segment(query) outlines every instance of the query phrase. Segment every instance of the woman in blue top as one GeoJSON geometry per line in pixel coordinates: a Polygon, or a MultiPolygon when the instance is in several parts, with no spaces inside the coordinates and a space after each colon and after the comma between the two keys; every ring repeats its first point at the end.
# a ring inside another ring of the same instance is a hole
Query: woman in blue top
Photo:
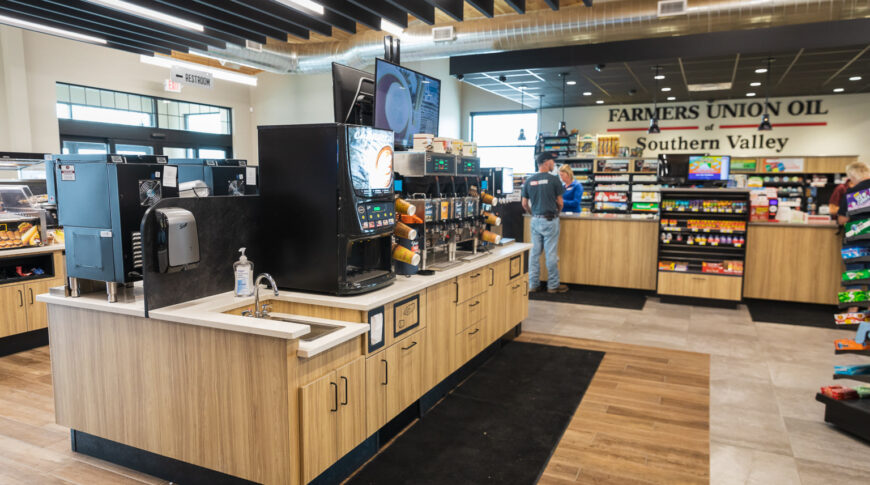
{"type": "Polygon", "coordinates": [[[566,212],[581,213],[581,201],[583,194],[583,188],[581,184],[575,180],[571,167],[567,164],[562,164],[559,169],[559,175],[565,187],[565,191],[563,195],[563,199],[564,203],[562,211],[566,212]]]}

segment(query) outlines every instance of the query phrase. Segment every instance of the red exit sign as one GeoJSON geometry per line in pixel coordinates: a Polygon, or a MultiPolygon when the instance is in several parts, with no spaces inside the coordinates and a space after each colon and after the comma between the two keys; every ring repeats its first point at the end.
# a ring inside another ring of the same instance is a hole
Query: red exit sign
{"type": "Polygon", "coordinates": [[[168,92],[179,93],[182,91],[182,84],[178,82],[174,81],[170,79],[164,79],[164,90],[168,92]]]}

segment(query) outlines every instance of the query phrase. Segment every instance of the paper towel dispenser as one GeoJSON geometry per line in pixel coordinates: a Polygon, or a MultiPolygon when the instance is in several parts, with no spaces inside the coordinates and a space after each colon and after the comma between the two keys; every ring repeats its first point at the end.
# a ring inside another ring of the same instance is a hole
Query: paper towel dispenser
{"type": "Polygon", "coordinates": [[[155,211],[159,229],[157,235],[158,240],[156,246],[157,250],[156,259],[158,271],[162,273],[182,271],[195,268],[200,261],[199,242],[195,217],[191,212],[180,208],[160,208],[155,211]]]}

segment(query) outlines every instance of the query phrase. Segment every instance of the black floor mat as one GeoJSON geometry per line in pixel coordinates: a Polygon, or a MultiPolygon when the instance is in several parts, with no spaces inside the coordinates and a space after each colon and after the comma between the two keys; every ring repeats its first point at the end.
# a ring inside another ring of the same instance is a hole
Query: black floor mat
{"type": "Polygon", "coordinates": [[[530,299],[535,300],[591,305],[636,310],[642,310],[645,304],[647,291],[641,290],[568,284],[569,291],[565,293],[547,293],[546,288],[546,282],[542,282],[540,287],[543,290],[536,292],[530,292],[530,299]]]}
{"type": "Polygon", "coordinates": [[[537,481],[578,406],[604,354],[600,352],[520,342],[511,342],[368,464],[346,483],[354,485],[387,484],[533,484],[537,481]]]}
{"type": "Polygon", "coordinates": [[[827,328],[834,328],[834,314],[846,310],[840,310],[834,305],[827,305],[752,299],[746,299],[744,302],[748,307],[752,320],[756,322],[778,323],[827,328]]]}

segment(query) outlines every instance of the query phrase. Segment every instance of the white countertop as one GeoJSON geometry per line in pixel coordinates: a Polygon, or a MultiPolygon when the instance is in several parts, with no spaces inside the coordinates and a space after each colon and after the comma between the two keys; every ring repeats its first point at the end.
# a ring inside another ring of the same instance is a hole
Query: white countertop
{"type": "Polygon", "coordinates": [[[64,250],[65,248],[64,244],[51,244],[51,245],[12,249],[0,250],[0,258],[15,256],[38,254],[46,253],[64,250]]]}
{"type": "MultiPolygon", "coordinates": [[[[296,315],[273,314],[293,321],[268,320],[232,315],[223,312],[253,304],[253,297],[237,298],[232,291],[191,301],[150,311],[148,316],[160,320],[287,339],[297,339],[309,333],[310,329],[308,323],[341,326],[340,330],[308,342],[300,340],[297,355],[304,358],[310,357],[366,333],[370,325],[296,315]]],[[[486,254],[430,276],[398,276],[393,284],[380,290],[356,296],[338,296],[286,291],[281,291],[277,297],[269,290],[261,288],[261,301],[275,300],[364,311],[378,307],[497,261],[520,253],[531,248],[530,244],[512,243],[505,246],[496,247],[486,254]]],[[[109,303],[104,292],[87,294],[74,298],[50,294],[37,295],[37,300],[45,303],[140,317],[145,316],[141,283],[136,283],[130,300],[109,303]]]]}

